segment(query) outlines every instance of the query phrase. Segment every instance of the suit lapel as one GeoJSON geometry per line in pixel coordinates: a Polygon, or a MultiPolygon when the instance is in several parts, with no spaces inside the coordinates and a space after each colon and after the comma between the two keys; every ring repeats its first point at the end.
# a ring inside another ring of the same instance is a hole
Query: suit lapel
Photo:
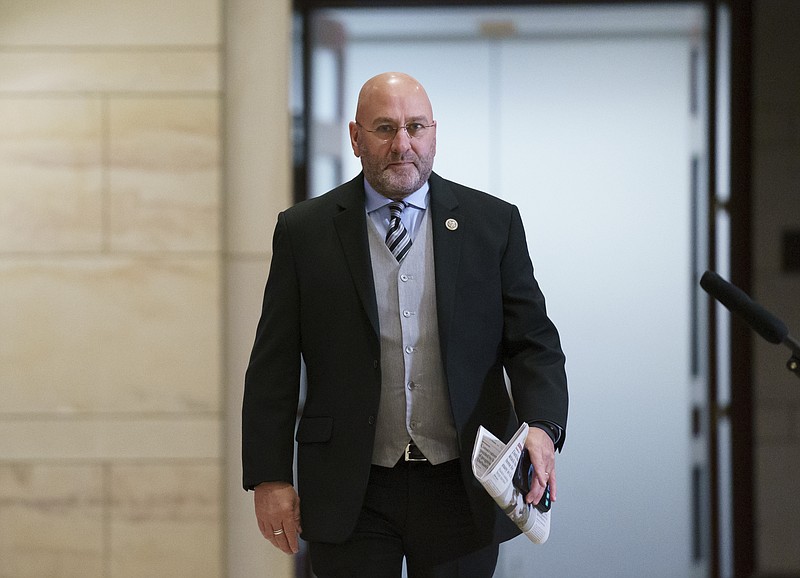
{"type": "MultiPolygon", "coordinates": [[[[431,227],[434,252],[437,305],[437,312],[442,353],[446,357],[447,345],[449,341],[457,278],[460,264],[463,229],[458,210],[458,201],[447,182],[433,172],[429,178],[430,188],[431,227]],[[446,224],[451,220],[459,225],[454,228],[446,224]]],[[[367,236],[367,218],[364,206],[363,174],[339,188],[339,197],[337,201],[340,210],[334,217],[334,224],[357,291],[376,336],[380,335],[375,289],[367,236]]]]}
{"type": "Polygon", "coordinates": [[[364,203],[363,174],[339,188],[339,197],[337,201],[340,210],[334,217],[334,224],[344,253],[346,257],[353,281],[366,313],[377,337],[379,333],[379,326],[377,306],[367,235],[366,213],[364,203]]]}
{"type": "Polygon", "coordinates": [[[460,263],[462,242],[464,229],[458,210],[458,201],[447,182],[433,172],[430,177],[431,223],[433,238],[438,321],[441,347],[443,358],[447,359],[447,348],[450,338],[450,330],[456,292],[456,285],[460,263]]]}

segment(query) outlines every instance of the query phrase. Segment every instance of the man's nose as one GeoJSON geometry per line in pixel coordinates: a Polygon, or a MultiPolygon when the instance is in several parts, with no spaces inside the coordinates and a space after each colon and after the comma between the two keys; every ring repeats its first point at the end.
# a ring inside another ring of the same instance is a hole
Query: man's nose
{"type": "Polygon", "coordinates": [[[411,137],[407,130],[405,126],[398,127],[398,129],[392,141],[392,150],[400,152],[404,151],[409,149],[411,145],[411,137]]]}

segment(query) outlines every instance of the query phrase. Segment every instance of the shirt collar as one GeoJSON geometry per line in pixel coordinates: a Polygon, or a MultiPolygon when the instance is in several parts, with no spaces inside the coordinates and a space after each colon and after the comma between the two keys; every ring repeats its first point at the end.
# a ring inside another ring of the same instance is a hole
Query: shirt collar
{"type": "MultiPolygon", "coordinates": [[[[391,200],[382,195],[375,190],[365,178],[364,183],[366,196],[365,207],[368,214],[389,204],[391,200]]],[[[421,210],[427,209],[429,197],[428,193],[429,189],[429,185],[427,181],[419,189],[403,199],[407,204],[412,206],[421,210]]]]}

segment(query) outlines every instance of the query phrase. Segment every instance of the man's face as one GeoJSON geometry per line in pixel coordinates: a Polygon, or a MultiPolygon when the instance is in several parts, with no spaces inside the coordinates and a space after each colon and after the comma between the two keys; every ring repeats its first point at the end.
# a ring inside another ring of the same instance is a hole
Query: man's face
{"type": "Polygon", "coordinates": [[[383,86],[371,92],[369,98],[360,103],[356,121],[350,123],[351,144],[355,155],[360,157],[366,180],[380,193],[388,198],[401,199],[419,189],[428,179],[432,169],[436,148],[436,127],[433,120],[431,106],[426,95],[414,87],[400,83],[383,86]],[[377,132],[370,132],[383,127],[400,128],[388,141],[377,132]],[[413,139],[404,128],[412,124],[426,126],[413,139]]]}

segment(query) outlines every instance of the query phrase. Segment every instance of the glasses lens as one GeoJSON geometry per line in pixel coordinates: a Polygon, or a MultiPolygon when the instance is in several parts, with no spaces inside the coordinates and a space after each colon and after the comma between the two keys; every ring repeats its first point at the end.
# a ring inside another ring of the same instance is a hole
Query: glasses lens
{"type": "Polygon", "coordinates": [[[420,123],[410,123],[402,127],[396,127],[389,125],[379,125],[373,130],[368,130],[381,140],[386,141],[392,140],[397,136],[398,131],[405,130],[410,138],[418,138],[423,136],[428,127],[420,123]]]}
{"type": "Polygon", "coordinates": [[[394,126],[383,124],[385,125],[378,125],[375,129],[371,130],[367,129],[368,131],[381,140],[386,141],[393,139],[396,134],[397,130],[394,126]]]}
{"type": "Polygon", "coordinates": [[[406,124],[405,128],[408,134],[411,138],[418,137],[422,136],[425,131],[425,126],[419,123],[411,123],[407,125],[406,124]]]}

